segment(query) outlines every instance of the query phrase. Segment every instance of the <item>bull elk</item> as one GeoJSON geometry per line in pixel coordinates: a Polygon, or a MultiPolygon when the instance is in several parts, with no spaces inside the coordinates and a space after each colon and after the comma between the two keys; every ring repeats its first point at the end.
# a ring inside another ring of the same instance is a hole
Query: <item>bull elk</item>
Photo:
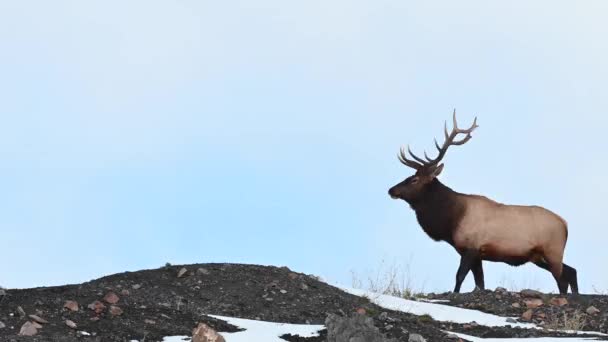
{"type": "Polygon", "coordinates": [[[408,159],[404,149],[401,149],[398,157],[401,163],[416,170],[415,174],[391,188],[388,192],[393,199],[401,199],[408,203],[415,212],[418,222],[427,235],[436,241],[444,241],[452,245],[461,256],[460,263],[456,276],[455,293],[460,292],[461,285],[469,271],[473,273],[476,286],[480,289],[484,289],[484,279],[482,261],[503,262],[513,266],[517,266],[530,262],[550,272],[556,281],[560,294],[566,294],[570,285],[572,293],[578,294],[577,273],[575,269],[563,263],[563,256],[568,234],[566,221],[556,214],[542,207],[536,206],[504,205],[482,196],[458,193],[440,182],[437,178],[445,166],[441,161],[451,145],[463,145],[471,139],[471,134],[478,126],[476,117],[470,129],[458,129],[455,111],[453,112],[453,130],[449,133],[445,122],[445,141],[441,147],[435,139],[438,156],[432,160],[425,152],[424,159],[415,155],[408,147],[407,151],[412,159],[408,159]]]}

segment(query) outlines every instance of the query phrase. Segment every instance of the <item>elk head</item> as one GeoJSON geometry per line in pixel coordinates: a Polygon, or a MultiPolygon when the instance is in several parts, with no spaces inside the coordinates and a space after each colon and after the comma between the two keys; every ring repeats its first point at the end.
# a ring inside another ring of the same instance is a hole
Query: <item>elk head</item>
{"type": "Polygon", "coordinates": [[[405,151],[402,147],[398,156],[401,163],[416,170],[415,174],[389,189],[389,195],[394,199],[402,199],[409,203],[415,202],[425,191],[427,187],[442,171],[444,167],[443,163],[440,164],[450,145],[462,145],[471,139],[473,130],[479,126],[476,123],[476,117],[471,127],[467,129],[459,129],[457,125],[456,114],[454,109],[453,118],[453,128],[451,133],[448,133],[446,120],[444,127],[445,141],[440,147],[435,138],[435,145],[438,151],[438,156],[433,159],[429,158],[425,151],[424,154],[426,160],[417,156],[407,146],[407,151],[414,160],[410,160],[406,155],[405,151]],[[466,136],[460,140],[455,140],[459,134],[466,134],[466,136]]]}

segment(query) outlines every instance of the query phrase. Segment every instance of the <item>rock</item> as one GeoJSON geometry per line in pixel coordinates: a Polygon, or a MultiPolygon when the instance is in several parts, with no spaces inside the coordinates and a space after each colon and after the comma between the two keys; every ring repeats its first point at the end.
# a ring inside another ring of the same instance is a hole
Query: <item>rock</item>
{"type": "Polygon", "coordinates": [[[283,289],[281,290],[280,291],[281,294],[286,294],[287,292],[287,291],[283,289]]]}
{"type": "Polygon", "coordinates": [[[132,284],[132,289],[137,290],[141,288],[143,286],[140,284],[134,284],[133,286],[132,284]]]}
{"type": "Polygon", "coordinates": [[[28,321],[24,323],[20,330],[19,335],[22,336],[33,336],[37,334],[38,332],[38,330],[32,322],[28,321]]]}
{"type": "Polygon", "coordinates": [[[187,272],[188,270],[184,267],[182,268],[178,271],[177,277],[179,278],[182,278],[187,272]]]}
{"type": "Polygon", "coordinates": [[[495,292],[502,293],[503,293],[503,294],[508,292],[506,288],[502,287],[497,287],[495,290],[495,292]]]}
{"type": "Polygon", "coordinates": [[[450,333],[446,335],[447,340],[448,339],[458,340],[461,338],[457,335],[452,333],[450,333]]]}
{"type": "Polygon", "coordinates": [[[109,311],[112,316],[119,316],[123,314],[123,310],[119,307],[114,305],[111,305],[109,311]]]}
{"type": "Polygon", "coordinates": [[[379,316],[378,318],[382,321],[387,321],[388,319],[388,313],[386,312],[382,312],[379,316]]]}
{"type": "Polygon", "coordinates": [[[327,328],[327,342],[397,342],[392,339],[386,339],[380,332],[378,328],[374,326],[373,319],[364,315],[355,315],[351,318],[343,317],[333,314],[329,314],[325,321],[325,324],[327,328]]]}
{"type": "Polygon", "coordinates": [[[506,322],[509,323],[517,323],[517,321],[513,318],[510,317],[506,319],[506,322]]]}
{"type": "Polygon", "coordinates": [[[301,283],[300,288],[303,290],[308,290],[309,288],[307,284],[303,283],[301,283]]]}
{"type": "Polygon", "coordinates": [[[26,316],[26,312],[24,310],[21,306],[18,306],[17,309],[17,311],[20,317],[23,318],[26,316]]]}
{"type": "Polygon", "coordinates": [[[298,275],[297,274],[292,272],[293,273],[289,273],[288,276],[291,280],[294,280],[298,278],[298,275]]]}
{"type": "Polygon", "coordinates": [[[6,295],[6,291],[5,289],[0,287],[0,296],[4,296],[6,295]]]}
{"type": "Polygon", "coordinates": [[[32,319],[34,321],[41,324],[46,324],[50,323],[46,320],[36,315],[29,315],[28,317],[32,319]]]}
{"type": "Polygon", "coordinates": [[[535,308],[539,307],[543,305],[543,303],[542,299],[534,298],[527,298],[523,300],[527,308],[535,308]]]}
{"type": "Polygon", "coordinates": [[[121,292],[122,297],[123,296],[127,296],[130,295],[130,294],[129,290],[125,289],[124,288],[121,292]]]}
{"type": "Polygon", "coordinates": [[[40,323],[36,322],[31,322],[35,328],[40,329],[44,328],[43,327],[40,323]]]}
{"type": "Polygon", "coordinates": [[[516,302],[515,302],[510,305],[514,308],[519,308],[521,307],[520,303],[516,302]]]}
{"type": "Polygon", "coordinates": [[[529,289],[525,289],[521,291],[520,290],[520,295],[524,298],[542,298],[542,293],[538,291],[529,289]]]}
{"type": "Polygon", "coordinates": [[[111,304],[115,304],[118,303],[119,299],[118,295],[117,295],[113,292],[109,291],[104,297],[103,300],[107,303],[111,304]]]}
{"type": "Polygon", "coordinates": [[[590,315],[594,315],[600,313],[600,310],[598,309],[594,306],[591,306],[586,309],[586,313],[590,315]]]}
{"type": "Polygon", "coordinates": [[[0,329],[4,329],[6,326],[3,322],[0,321],[0,329]]]}
{"type": "Polygon", "coordinates": [[[101,302],[96,300],[92,303],[88,305],[88,307],[89,309],[94,311],[96,314],[100,314],[101,313],[105,310],[106,306],[101,302]]]}
{"type": "Polygon", "coordinates": [[[563,306],[568,304],[568,300],[566,298],[560,297],[555,297],[550,300],[550,304],[556,306],[563,306]]]}
{"type": "Polygon", "coordinates": [[[199,275],[209,275],[210,273],[210,271],[205,268],[198,268],[196,272],[198,276],[199,275]]]}
{"type": "Polygon", "coordinates": [[[364,308],[357,308],[356,311],[357,314],[361,315],[365,315],[366,313],[366,309],[364,308]]]}
{"type": "Polygon", "coordinates": [[[64,303],[64,308],[65,308],[71,311],[75,312],[79,311],[79,305],[76,301],[70,300],[69,300],[64,303]]]}
{"type": "Polygon", "coordinates": [[[70,320],[66,320],[65,322],[66,326],[67,326],[73,329],[77,329],[77,327],[76,323],[70,320]]]}
{"type": "Polygon", "coordinates": [[[521,319],[525,321],[531,321],[533,315],[533,311],[530,309],[526,311],[521,315],[521,319]]]}
{"type": "Polygon", "coordinates": [[[542,312],[539,312],[535,314],[535,316],[537,319],[544,320],[546,318],[546,314],[542,312]]]}
{"type": "Polygon", "coordinates": [[[197,327],[193,329],[192,342],[225,342],[224,338],[214,330],[205,324],[200,322],[197,327]]]}
{"type": "Polygon", "coordinates": [[[426,341],[421,335],[417,334],[410,334],[408,340],[408,342],[426,342],[426,341]]]}
{"type": "Polygon", "coordinates": [[[145,324],[154,325],[156,324],[156,321],[149,319],[145,319],[144,322],[145,324]]]}

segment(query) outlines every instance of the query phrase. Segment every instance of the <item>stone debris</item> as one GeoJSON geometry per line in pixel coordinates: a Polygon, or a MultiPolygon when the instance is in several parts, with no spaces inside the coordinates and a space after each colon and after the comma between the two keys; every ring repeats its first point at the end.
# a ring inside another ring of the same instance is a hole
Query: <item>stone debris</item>
{"type": "Polygon", "coordinates": [[[28,321],[22,325],[22,326],[19,332],[20,337],[21,336],[35,336],[38,332],[38,328],[32,322],[28,321]]]}
{"type": "Polygon", "coordinates": [[[105,309],[106,307],[103,303],[97,300],[92,303],[88,305],[88,308],[98,314],[102,313],[105,309]]]}
{"type": "Polygon", "coordinates": [[[77,329],[77,327],[76,323],[71,320],[65,320],[65,322],[66,326],[67,326],[73,329],[77,329]]]}
{"type": "Polygon", "coordinates": [[[210,273],[210,271],[205,268],[198,268],[196,272],[199,275],[209,275],[210,273]]]}
{"type": "Polygon", "coordinates": [[[181,278],[186,274],[188,270],[184,267],[185,268],[181,268],[178,272],[177,277],[180,278],[181,278]]]}
{"type": "Polygon", "coordinates": [[[357,314],[350,318],[338,316],[339,315],[331,314],[326,319],[325,324],[327,328],[327,342],[397,342],[393,339],[388,339],[382,334],[380,332],[378,328],[374,326],[373,319],[365,315],[357,314]]]}
{"type": "Polygon", "coordinates": [[[41,324],[46,324],[50,323],[46,320],[36,315],[29,315],[28,317],[32,319],[34,321],[41,324]]]}
{"type": "Polygon", "coordinates": [[[111,304],[116,304],[121,299],[113,292],[108,292],[104,297],[103,299],[106,303],[111,304]]]}
{"type": "Polygon", "coordinates": [[[535,308],[539,307],[543,305],[543,303],[542,299],[534,298],[528,298],[523,300],[527,308],[535,308]]]}
{"type": "Polygon", "coordinates": [[[527,321],[531,321],[533,315],[533,311],[530,309],[526,311],[521,315],[522,320],[527,321]]]}
{"type": "Polygon", "coordinates": [[[119,307],[114,305],[111,305],[109,311],[112,316],[119,316],[123,314],[123,310],[119,307]]]}
{"type": "Polygon", "coordinates": [[[213,329],[207,325],[203,323],[199,323],[197,327],[193,329],[192,342],[225,342],[225,339],[213,329]]]}
{"type": "Polygon", "coordinates": [[[426,338],[425,340],[421,335],[417,334],[410,334],[408,340],[408,342],[426,342],[426,338]]]}
{"type": "Polygon", "coordinates": [[[566,298],[560,297],[555,297],[550,300],[550,304],[556,306],[563,306],[568,304],[568,300],[566,298]]]}
{"type": "Polygon", "coordinates": [[[79,311],[79,303],[73,300],[67,300],[64,304],[64,308],[65,308],[71,311],[75,312],[79,311]]]}
{"type": "Polygon", "coordinates": [[[527,289],[525,289],[519,292],[522,297],[525,298],[542,298],[542,292],[535,290],[527,289]]]}

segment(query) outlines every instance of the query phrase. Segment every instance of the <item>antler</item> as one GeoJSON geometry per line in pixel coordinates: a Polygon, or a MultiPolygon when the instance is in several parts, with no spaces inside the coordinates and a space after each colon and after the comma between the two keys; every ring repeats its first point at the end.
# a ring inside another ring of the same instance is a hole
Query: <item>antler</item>
{"type": "Polygon", "coordinates": [[[403,147],[400,151],[399,160],[404,164],[417,170],[424,167],[425,168],[436,166],[443,158],[450,145],[462,145],[469,141],[472,137],[471,134],[478,126],[476,122],[477,118],[475,118],[471,127],[467,129],[459,129],[457,125],[456,114],[454,109],[453,116],[453,128],[451,133],[448,133],[447,126],[447,121],[445,122],[444,129],[445,141],[441,147],[435,138],[434,142],[439,153],[437,157],[433,159],[427,156],[426,151],[424,153],[426,160],[416,156],[410,149],[408,145],[408,152],[415,161],[410,160],[406,157],[403,147]],[[466,134],[466,136],[460,140],[455,140],[458,134],[466,134]]]}

